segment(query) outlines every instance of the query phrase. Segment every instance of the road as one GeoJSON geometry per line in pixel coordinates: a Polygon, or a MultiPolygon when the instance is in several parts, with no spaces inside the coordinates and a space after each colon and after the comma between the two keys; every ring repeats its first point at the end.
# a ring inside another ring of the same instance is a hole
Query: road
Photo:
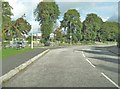
{"type": "MultiPolygon", "coordinates": [[[[10,57],[6,59],[3,59],[2,62],[2,68],[1,66],[2,70],[2,75],[6,74],[7,73],[11,70],[15,68],[16,67],[17,67],[21,64],[27,61],[40,53],[46,50],[46,48],[34,48],[34,49],[25,53],[18,54],[14,56],[10,57]]],[[[22,49],[20,50],[25,50],[23,49],[22,49]]]]}
{"type": "Polygon", "coordinates": [[[4,82],[3,87],[119,87],[118,84],[118,57],[114,54],[106,50],[104,46],[75,46],[77,47],[72,47],[56,49],[53,49],[45,55],[23,71],[5,83],[4,82]]]}

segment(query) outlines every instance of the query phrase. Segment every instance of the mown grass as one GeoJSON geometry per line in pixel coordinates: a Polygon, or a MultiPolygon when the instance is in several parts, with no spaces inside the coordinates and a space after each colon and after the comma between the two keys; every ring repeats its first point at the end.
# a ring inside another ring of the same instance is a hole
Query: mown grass
{"type": "Polygon", "coordinates": [[[0,51],[0,55],[2,55],[2,59],[4,59],[14,56],[18,54],[24,53],[29,51],[33,51],[32,50],[31,48],[24,48],[20,49],[10,48],[5,48],[7,49],[2,49],[2,51],[0,51]]]}

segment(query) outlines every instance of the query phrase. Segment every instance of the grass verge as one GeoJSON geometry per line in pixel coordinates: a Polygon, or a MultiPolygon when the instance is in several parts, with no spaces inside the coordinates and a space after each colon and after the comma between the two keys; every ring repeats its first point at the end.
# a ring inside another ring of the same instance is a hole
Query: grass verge
{"type": "Polygon", "coordinates": [[[14,56],[18,54],[24,53],[29,51],[33,51],[32,50],[31,48],[24,48],[20,49],[10,48],[5,48],[7,49],[2,49],[2,51],[0,51],[1,56],[2,54],[2,59],[4,59],[14,56]]]}

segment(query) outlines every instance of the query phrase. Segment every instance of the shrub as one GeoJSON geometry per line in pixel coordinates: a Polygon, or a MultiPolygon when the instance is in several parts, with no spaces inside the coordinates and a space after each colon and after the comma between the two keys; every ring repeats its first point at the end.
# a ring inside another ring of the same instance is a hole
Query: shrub
{"type": "Polygon", "coordinates": [[[117,45],[120,49],[120,34],[118,34],[117,45]]]}

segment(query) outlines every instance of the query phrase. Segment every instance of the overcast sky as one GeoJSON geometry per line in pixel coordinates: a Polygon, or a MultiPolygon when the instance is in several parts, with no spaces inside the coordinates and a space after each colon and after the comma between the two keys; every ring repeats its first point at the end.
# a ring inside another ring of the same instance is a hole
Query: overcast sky
{"type": "MultiPolygon", "coordinates": [[[[113,16],[118,14],[118,3],[116,3],[120,0],[98,0],[100,1],[96,0],[64,0],[64,2],[61,0],[56,0],[56,1],[59,6],[61,14],[59,17],[59,20],[62,20],[63,14],[69,9],[73,9],[73,8],[79,11],[81,17],[81,21],[83,21],[88,13],[95,13],[103,19],[103,21],[105,21],[109,18],[113,16]]],[[[39,2],[43,0],[6,0],[4,1],[8,1],[13,8],[12,13],[13,11],[14,16],[12,16],[13,21],[14,20],[20,17],[24,14],[26,14],[26,18],[28,22],[32,25],[33,29],[37,31],[39,27],[39,23],[37,21],[36,23],[33,15],[33,12],[39,2]]],[[[57,21],[58,23],[59,25],[59,21],[57,21]]]]}

